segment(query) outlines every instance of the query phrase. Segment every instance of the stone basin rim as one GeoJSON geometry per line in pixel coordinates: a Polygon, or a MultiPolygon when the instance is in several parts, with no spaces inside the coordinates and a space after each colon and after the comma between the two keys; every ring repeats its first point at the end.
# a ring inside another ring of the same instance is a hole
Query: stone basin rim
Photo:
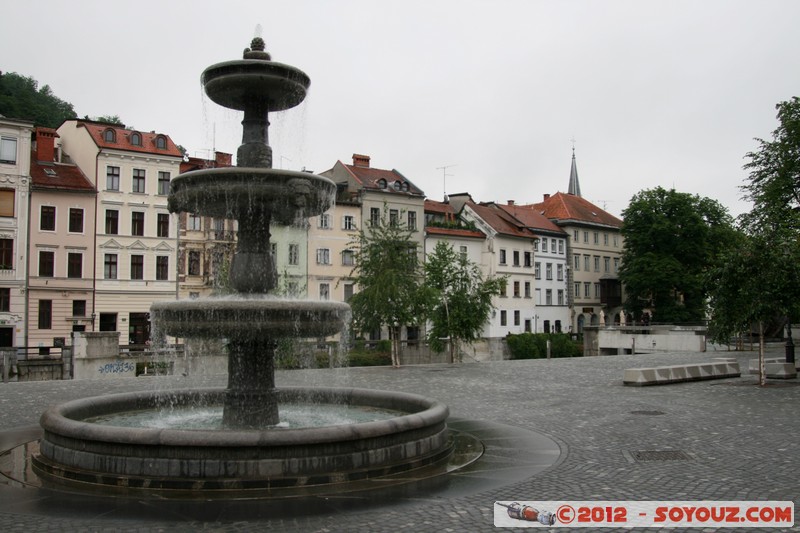
{"type": "Polygon", "coordinates": [[[449,408],[437,400],[415,394],[354,388],[310,387],[282,387],[274,390],[278,396],[294,401],[313,398],[315,403],[326,404],[335,399],[349,399],[349,405],[411,411],[389,419],[343,425],[302,428],[286,428],[201,430],[149,428],[131,428],[116,426],[107,426],[84,421],[86,418],[137,409],[154,408],[158,403],[158,399],[200,397],[211,399],[210,405],[221,404],[226,390],[222,388],[187,389],[162,395],[150,391],[115,394],[78,399],[54,406],[45,411],[41,417],[40,424],[45,431],[86,441],[98,441],[147,446],[156,445],[210,447],[268,447],[291,446],[297,444],[326,444],[359,440],[395,434],[444,423],[449,415],[449,408]]]}

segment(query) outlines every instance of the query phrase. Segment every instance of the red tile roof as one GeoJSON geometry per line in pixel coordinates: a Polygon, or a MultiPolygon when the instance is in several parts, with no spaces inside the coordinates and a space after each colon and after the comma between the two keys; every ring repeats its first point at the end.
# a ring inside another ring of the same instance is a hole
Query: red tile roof
{"type": "Polygon", "coordinates": [[[423,191],[417,187],[397,170],[387,170],[370,167],[357,166],[344,164],[342,164],[361,186],[367,189],[379,190],[390,193],[407,195],[409,194],[425,196],[423,191]],[[408,190],[396,190],[394,187],[394,182],[404,183],[408,184],[408,190]],[[386,187],[382,188],[379,183],[381,179],[386,181],[386,187]]]}
{"type": "Polygon", "coordinates": [[[521,222],[527,227],[536,230],[546,231],[554,233],[565,233],[561,228],[556,225],[550,220],[539,212],[529,207],[514,205],[503,205],[499,204],[497,206],[513,216],[521,222]]]}
{"type": "Polygon", "coordinates": [[[521,222],[495,204],[477,204],[470,200],[466,204],[485,222],[496,231],[501,234],[514,237],[529,238],[536,238],[536,234],[531,231],[521,222]]]}
{"type": "Polygon", "coordinates": [[[34,153],[32,151],[30,172],[32,180],[33,189],[63,190],[81,192],[94,192],[95,188],[76,165],[70,165],[59,163],[45,163],[37,161],[34,153]]]}
{"type": "Polygon", "coordinates": [[[137,152],[170,156],[182,157],[182,154],[170,137],[166,135],[152,132],[143,132],[135,130],[130,130],[120,126],[110,124],[81,120],[77,120],[77,126],[85,128],[96,145],[101,148],[114,149],[137,152]],[[115,130],[115,142],[106,142],[103,134],[109,129],[115,130]],[[141,135],[141,146],[137,145],[131,144],[131,137],[133,133],[137,133],[141,135]],[[166,141],[166,149],[161,149],[157,148],[156,141],[158,137],[163,137],[166,141]]]}
{"type": "Polygon", "coordinates": [[[455,214],[452,205],[448,203],[445,203],[427,199],[425,199],[424,204],[424,211],[427,213],[434,213],[447,215],[451,215],[451,216],[455,214]]]}
{"type": "Polygon", "coordinates": [[[474,238],[485,239],[485,234],[479,231],[460,228],[447,228],[431,226],[426,226],[425,230],[427,234],[436,235],[441,235],[453,237],[457,237],[474,238]]]}
{"type": "Polygon", "coordinates": [[[618,218],[605,211],[579,196],[558,192],[542,202],[528,205],[523,207],[531,208],[539,212],[549,219],[561,222],[572,221],[578,223],[588,223],[620,228],[623,222],[618,218]]]}

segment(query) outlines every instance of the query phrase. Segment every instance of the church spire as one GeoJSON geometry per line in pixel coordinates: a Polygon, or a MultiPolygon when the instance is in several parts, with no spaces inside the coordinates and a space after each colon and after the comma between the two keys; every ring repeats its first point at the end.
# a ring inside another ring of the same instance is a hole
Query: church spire
{"type": "Polygon", "coordinates": [[[574,142],[573,141],[572,155],[572,159],[570,175],[568,190],[568,194],[574,195],[582,198],[578,176],[577,167],[576,163],[574,142]]]}

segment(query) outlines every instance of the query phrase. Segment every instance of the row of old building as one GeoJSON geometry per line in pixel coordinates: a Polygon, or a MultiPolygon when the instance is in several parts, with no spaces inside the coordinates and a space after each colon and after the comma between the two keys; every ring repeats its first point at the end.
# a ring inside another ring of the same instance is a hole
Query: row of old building
{"type": "MultiPolygon", "coordinates": [[[[231,155],[217,152],[213,160],[185,157],[168,135],[129,129],[119,125],[76,119],[65,121],[57,130],[38,127],[27,121],[0,117],[0,346],[30,347],[30,354],[47,354],[53,346],[70,342],[71,331],[119,331],[121,343],[145,344],[150,338],[149,309],[154,301],[207,296],[224,288],[227,267],[236,245],[236,221],[169,212],[167,202],[172,177],[196,169],[231,165],[231,155]]],[[[337,184],[336,202],[331,209],[303,225],[272,228],[271,244],[280,277],[279,292],[316,299],[346,300],[358,289],[353,282],[354,242],[359,229],[387,217],[390,222],[403,220],[423,256],[443,240],[480,267],[486,276],[507,276],[506,294],[495,299],[495,309],[485,328],[484,338],[500,338],[509,333],[555,331],[574,332],[620,310],[621,291],[617,276],[622,248],[620,220],[581,197],[574,154],[568,192],[546,195],[541,202],[529,205],[475,201],[469,194],[453,194],[442,202],[426,199],[423,191],[399,171],[372,167],[369,156],[354,154],[351,164],[339,161],[322,174],[337,184]]],[[[419,327],[404,328],[404,337],[412,339],[421,335],[419,327]]]]}

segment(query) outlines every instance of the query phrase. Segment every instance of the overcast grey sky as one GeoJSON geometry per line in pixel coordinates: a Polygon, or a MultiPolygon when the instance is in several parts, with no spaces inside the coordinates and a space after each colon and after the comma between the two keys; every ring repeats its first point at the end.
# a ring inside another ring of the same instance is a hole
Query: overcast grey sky
{"type": "Polygon", "coordinates": [[[258,23],[273,59],[302,69],[312,78],[309,98],[298,108],[272,116],[271,139],[276,167],[325,171],[337,161],[350,162],[352,153],[370,154],[373,167],[397,169],[437,201],[444,193],[470,192],[476,200],[531,202],[567,188],[573,137],[583,197],[618,216],[638,190],[659,186],[715,198],[737,215],[749,208],[740,200],[746,152],[756,149],[755,137],[768,138],[776,127],[775,104],[800,93],[799,33],[800,2],[792,0],[548,0],[380,0],[139,1],[36,0],[5,3],[0,21],[0,70],[31,76],[73,105],[79,116],[118,115],[129,127],[168,134],[193,155],[206,156],[211,148],[234,153],[241,140],[240,117],[203,97],[199,74],[212,63],[240,58],[258,23]]]}

